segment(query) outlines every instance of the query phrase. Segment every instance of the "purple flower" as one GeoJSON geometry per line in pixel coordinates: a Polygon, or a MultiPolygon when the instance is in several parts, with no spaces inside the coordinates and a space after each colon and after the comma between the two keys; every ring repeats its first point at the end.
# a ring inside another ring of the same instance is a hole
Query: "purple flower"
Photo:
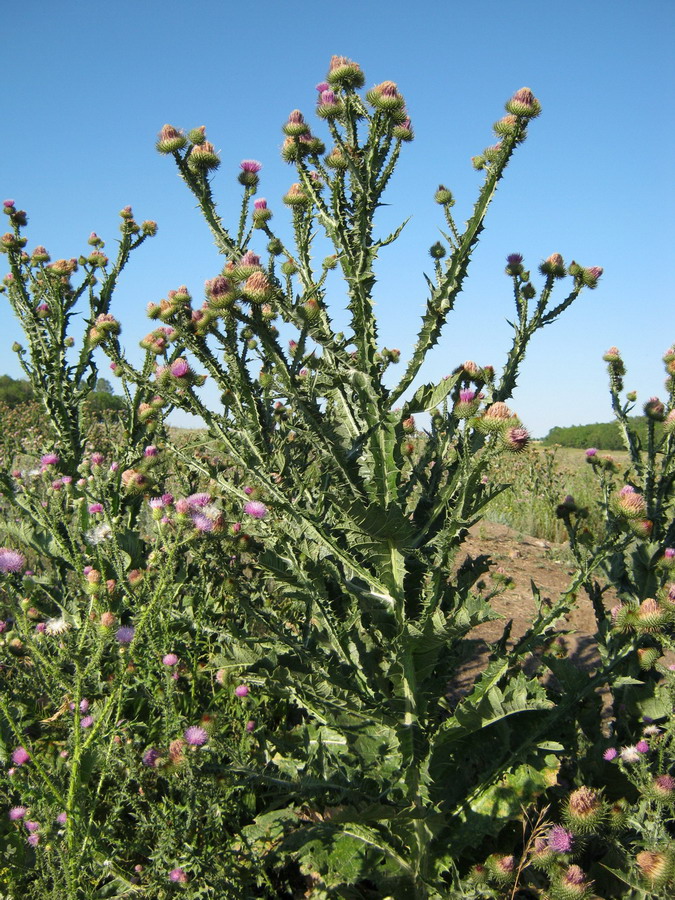
{"type": "Polygon", "coordinates": [[[242,684],[237,686],[234,690],[235,695],[241,698],[246,697],[249,693],[249,688],[246,684],[242,684]]]}
{"type": "Polygon", "coordinates": [[[142,763],[147,767],[151,768],[155,767],[157,761],[161,755],[159,751],[155,748],[151,748],[142,756],[142,763]]]}
{"type": "Polygon", "coordinates": [[[585,452],[586,457],[591,458],[597,455],[597,451],[598,452],[596,448],[588,448],[585,452]]]}
{"type": "Polygon", "coordinates": [[[254,201],[254,210],[267,210],[267,200],[264,198],[259,198],[254,201]]]}
{"type": "Polygon", "coordinates": [[[148,458],[152,458],[157,456],[159,452],[157,447],[153,445],[150,445],[144,449],[144,457],[148,458]]]}
{"type": "Polygon", "coordinates": [[[84,729],[91,727],[94,721],[93,716],[87,715],[80,720],[80,727],[84,729]]]}
{"type": "Polygon", "coordinates": [[[133,640],[135,633],[135,628],[132,626],[121,626],[116,633],[116,637],[117,641],[121,644],[130,644],[133,640]]]}
{"type": "Polygon", "coordinates": [[[571,851],[574,843],[574,839],[572,833],[560,825],[554,825],[548,834],[548,845],[555,853],[566,853],[571,851]]]}
{"type": "Polygon", "coordinates": [[[644,740],[640,740],[636,745],[636,750],[643,754],[649,752],[649,746],[648,742],[644,740]]]}
{"type": "Polygon", "coordinates": [[[170,667],[175,666],[178,662],[178,658],[176,654],[172,653],[169,653],[164,656],[162,660],[163,664],[170,667]]]}
{"type": "Polygon", "coordinates": [[[39,845],[40,841],[40,835],[37,833],[33,833],[28,836],[27,840],[29,845],[34,848],[39,845]]]}
{"type": "Polygon", "coordinates": [[[208,741],[208,734],[205,729],[199,726],[189,726],[184,733],[184,737],[187,743],[192,746],[202,746],[208,741]]]}
{"type": "Polygon", "coordinates": [[[40,461],[43,468],[52,465],[57,465],[60,461],[59,456],[55,453],[49,453],[42,456],[40,461]]]}
{"type": "Polygon", "coordinates": [[[614,748],[610,746],[603,754],[603,759],[606,761],[611,761],[615,759],[618,755],[618,751],[614,748]]]}
{"type": "Polygon", "coordinates": [[[26,563],[26,558],[19,552],[8,548],[2,547],[0,550],[0,572],[7,574],[12,573],[18,573],[25,569],[26,563]]]}
{"type": "Polygon", "coordinates": [[[26,807],[22,806],[17,806],[10,809],[9,814],[9,821],[17,821],[25,817],[28,811],[26,807]]]}
{"type": "Polygon", "coordinates": [[[189,505],[195,508],[203,508],[210,504],[212,500],[211,494],[205,492],[193,494],[186,498],[189,505]]]}
{"type": "Polygon", "coordinates": [[[330,87],[329,83],[325,82],[320,83],[316,85],[316,90],[320,93],[322,93],[327,90],[331,88],[330,87]]]}
{"type": "Polygon", "coordinates": [[[11,199],[8,199],[3,201],[3,207],[7,209],[11,209],[14,208],[15,204],[15,200],[11,199]]]}
{"type": "Polygon", "coordinates": [[[30,753],[22,746],[18,746],[13,752],[11,757],[13,763],[17,766],[21,766],[29,762],[31,758],[30,753]]]}
{"type": "Polygon", "coordinates": [[[514,253],[507,256],[507,263],[512,266],[518,265],[522,264],[523,260],[523,255],[518,253],[514,253]]]}
{"type": "Polygon", "coordinates": [[[177,378],[181,378],[187,375],[190,370],[187,361],[181,358],[177,358],[171,365],[170,370],[171,375],[177,378]]]}
{"type": "Polygon", "coordinates": [[[61,825],[64,825],[67,821],[67,814],[64,810],[63,812],[59,813],[56,818],[56,822],[61,825]]]}
{"type": "Polygon", "coordinates": [[[253,160],[243,160],[240,164],[240,168],[245,172],[256,174],[262,169],[262,165],[260,162],[253,160]]]}
{"type": "Polygon", "coordinates": [[[104,509],[103,504],[96,502],[89,505],[88,510],[89,513],[92,514],[102,513],[104,509]]]}
{"type": "Polygon", "coordinates": [[[182,868],[174,868],[169,874],[169,880],[175,883],[186,883],[188,879],[187,875],[182,868]]]}
{"type": "Polygon", "coordinates": [[[268,511],[267,507],[262,502],[253,500],[255,501],[248,501],[244,506],[244,512],[256,519],[262,519],[267,515],[268,511]]]}
{"type": "Polygon", "coordinates": [[[667,559],[673,559],[675,556],[675,548],[671,548],[669,547],[664,549],[664,557],[667,559]]]}
{"type": "Polygon", "coordinates": [[[25,826],[26,830],[30,833],[34,833],[38,831],[40,827],[39,823],[35,821],[26,821],[25,826]]]}
{"type": "Polygon", "coordinates": [[[255,728],[256,724],[255,720],[249,720],[246,724],[245,728],[248,733],[253,732],[255,728]]]}
{"type": "Polygon", "coordinates": [[[215,524],[214,521],[207,516],[202,514],[194,514],[192,517],[192,522],[195,528],[199,532],[213,532],[215,524]]]}
{"type": "Polygon", "coordinates": [[[91,458],[91,464],[95,466],[101,466],[104,461],[104,455],[99,452],[93,452],[91,458]]]}

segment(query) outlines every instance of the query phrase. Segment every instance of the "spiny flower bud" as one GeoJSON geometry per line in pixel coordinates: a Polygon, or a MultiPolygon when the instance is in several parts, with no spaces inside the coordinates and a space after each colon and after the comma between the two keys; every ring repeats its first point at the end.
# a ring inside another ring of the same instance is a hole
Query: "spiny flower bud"
{"type": "Polygon", "coordinates": [[[311,298],[305,302],[299,310],[306,321],[311,323],[317,320],[320,314],[321,308],[317,298],[311,298]]]}
{"type": "Polygon", "coordinates": [[[192,129],[188,132],[188,137],[189,141],[195,145],[200,145],[205,142],[205,138],[206,126],[203,125],[196,128],[192,129]]]}
{"type": "Polygon", "coordinates": [[[432,259],[437,260],[443,259],[446,255],[447,251],[441,242],[439,240],[430,247],[429,252],[432,259]]]}
{"type": "Polygon", "coordinates": [[[441,184],[435,194],[434,197],[435,202],[441,205],[450,207],[454,205],[454,199],[450,190],[441,184]]]}
{"type": "Polygon", "coordinates": [[[264,227],[265,223],[271,219],[273,213],[268,209],[266,199],[262,198],[254,200],[254,207],[252,215],[253,226],[256,228],[260,228],[264,227]]]}
{"type": "Polygon", "coordinates": [[[475,415],[478,409],[482,395],[476,391],[471,389],[460,389],[459,396],[453,410],[454,415],[459,419],[467,419],[475,415]]]}
{"type": "Polygon", "coordinates": [[[348,161],[339,147],[334,147],[326,157],[325,162],[328,167],[340,171],[345,171],[348,167],[348,161]]]}
{"type": "Polygon", "coordinates": [[[252,251],[248,250],[243,255],[237,263],[232,263],[228,264],[225,270],[225,274],[230,275],[237,281],[244,281],[253,273],[261,270],[261,264],[260,257],[252,251]]]}
{"type": "Polygon", "coordinates": [[[564,816],[567,823],[574,833],[583,834],[588,834],[598,829],[604,820],[606,813],[606,805],[598,792],[586,786],[582,786],[571,793],[564,808],[564,816]]]}
{"type": "Polygon", "coordinates": [[[654,421],[663,422],[666,416],[664,404],[660,401],[658,397],[651,397],[644,405],[644,414],[646,416],[654,421]]]}
{"type": "Polygon", "coordinates": [[[332,90],[328,89],[321,92],[318,99],[317,114],[322,118],[327,119],[331,119],[335,118],[341,114],[343,109],[343,105],[332,90]]]}
{"type": "Polygon", "coordinates": [[[300,183],[292,184],[287,193],[283,198],[284,203],[294,208],[305,208],[310,205],[311,201],[300,183]]]}
{"type": "Polygon", "coordinates": [[[507,258],[506,274],[510,276],[515,277],[523,274],[524,270],[523,263],[523,256],[518,253],[512,253],[507,258]]]}
{"type": "Polygon", "coordinates": [[[540,272],[546,276],[552,276],[555,278],[561,278],[566,275],[566,271],[563,258],[559,253],[554,253],[541,263],[540,267],[540,272]]]}
{"type": "Polygon", "coordinates": [[[627,524],[631,531],[638,537],[644,539],[648,539],[651,535],[654,525],[653,521],[646,519],[630,519],[627,524]]]}
{"type": "Polygon", "coordinates": [[[584,268],[581,273],[581,279],[584,285],[590,289],[594,289],[597,285],[599,280],[603,273],[603,268],[598,266],[594,266],[592,267],[584,268]]]}
{"type": "Polygon", "coordinates": [[[48,251],[41,245],[36,247],[33,251],[31,255],[31,261],[33,264],[40,263],[45,263],[50,261],[50,257],[48,251]]]}
{"type": "Polygon", "coordinates": [[[643,671],[649,671],[653,669],[661,656],[661,652],[659,648],[655,647],[647,647],[645,648],[638,648],[637,652],[639,668],[643,671]]]}
{"type": "Polygon", "coordinates": [[[672,801],[675,797],[675,778],[668,774],[664,774],[655,777],[651,785],[650,795],[656,800],[662,802],[672,801]]]}
{"type": "Polygon", "coordinates": [[[414,138],[414,133],[410,118],[406,116],[402,121],[393,127],[392,132],[393,137],[404,142],[411,142],[414,138]]]}
{"type": "Polygon", "coordinates": [[[646,509],[646,503],[643,495],[637,493],[631,485],[626,485],[621,489],[613,500],[613,506],[618,515],[631,519],[639,519],[644,516],[646,509]]]}
{"type": "Polygon", "coordinates": [[[672,853],[656,852],[644,850],[638,853],[636,857],[636,862],[641,873],[650,883],[652,887],[659,887],[665,885],[672,877],[674,873],[673,858],[672,853]]]}
{"type": "Polygon", "coordinates": [[[259,162],[254,160],[243,160],[240,164],[241,171],[238,177],[239,183],[245,186],[252,187],[257,185],[259,181],[258,173],[259,173],[263,165],[259,162]]]}
{"type": "Polygon", "coordinates": [[[557,873],[552,877],[550,894],[553,900],[582,900],[590,895],[591,883],[587,882],[585,874],[578,865],[574,864],[566,869],[563,873],[557,873]]]}
{"type": "Polygon", "coordinates": [[[365,77],[358,64],[343,56],[334,55],[331,59],[329,69],[327,76],[327,81],[330,86],[348,89],[358,89],[363,87],[365,81],[365,77]]]}
{"type": "Polygon", "coordinates": [[[173,153],[185,147],[187,140],[183,132],[178,130],[169,124],[165,124],[159,133],[156,148],[160,153],[165,154],[173,153]]]}
{"type": "Polygon", "coordinates": [[[508,428],[502,433],[501,438],[503,444],[506,450],[518,453],[522,452],[527,446],[530,440],[530,435],[526,428],[519,426],[518,427],[508,428]]]}
{"type": "Polygon", "coordinates": [[[504,856],[493,854],[486,861],[486,868],[493,878],[502,884],[506,884],[512,882],[515,877],[515,860],[512,855],[504,856]]]}
{"type": "Polygon", "coordinates": [[[376,109],[383,111],[394,111],[402,109],[404,105],[404,100],[398,91],[397,86],[393,81],[385,81],[368,91],[366,95],[367,101],[376,109]]]}
{"type": "Polygon", "coordinates": [[[651,632],[660,630],[670,617],[667,611],[660,606],[656,599],[652,598],[646,598],[640,605],[637,610],[635,618],[639,630],[646,632],[651,632]]]}
{"type": "Polygon", "coordinates": [[[290,113],[287,121],[283,127],[283,131],[287,136],[294,137],[299,137],[310,133],[310,129],[300,111],[296,109],[290,113]]]}
{"type": "Polygon", "coordinates": [[[523,87],[514,93],[510,100],[505,104],[506,111],[515,116],[525,118],[533,118],[539,115],[541,111],[541,105],[529,88],[523,87]]]}
{"type": "Polygon", "coordinates": [[[256,271],[247,279],[243,287],[243,297],[251,303],[260,304],[270,299],[273,295],[273,288],[265,274],[261,271],[256,271]]]}
{"type": "Polygon", "coordinates": [[[515,115],[507,115],[496,122],[493,126],[494,133],[500,136],[512,136],[517,131],[518,120],[515,115]]]}
{"type": "Polygon", "coordinates": [[[208,140],[202,143],[193,145],[188,158],[188,166],[194,172],[200,173],[216,169],[220,164],[220,160],[213,145],[208,140]]]}
{"type": "Polygon", "coordinates": [[[669,434],[673,434],[675,431],[675,408],[668,413],[665,419],[664,426],[664,430],[669,434]]]}
{"type": "Polygon", "coordinates": [[[507,425],[511,424],[518,419],[505,403],[500,401],[491,405],[477,422],[477,426],[479,430],[485,433],[493,433],[503,431],[507,425]]]}

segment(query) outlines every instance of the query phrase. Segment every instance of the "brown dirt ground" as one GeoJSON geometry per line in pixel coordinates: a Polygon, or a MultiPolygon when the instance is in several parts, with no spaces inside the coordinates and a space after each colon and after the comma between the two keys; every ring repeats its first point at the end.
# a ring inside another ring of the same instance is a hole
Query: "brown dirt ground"
{"type": "MultiPolygon", "coordinates": [[[[450,693],[457,700],[469,690],[472,683],[487,661],[488,651],[487,642],[497,640],[501,635],[507,620],[512,619],[511,643],[526,631],[536,611],[536,606],[532,594],[531,581],[537,585],[542,598],[555,602],[570,585],[574,570],[569,563],[565,544],[557,544],[518,533],[507,526],[484,520],[472,528],[458,555],[458,566],[469,555],[474,558],[485,554],[492,560],[491,572],[497,571],[512,578],[512,585],[492,601],[494,607],[505,619],[486,623],[473,629],[466,638],[474,644],[470,659],[462,665],[453,682],[450,693]]],[[[559,629],[572,632],[560,637],[572,660],[583,669],[593,669],[598,658],[593,636],[596,629],[595,619],[590,600],[580,589],[577,602],[565,623],[560,623],[559,629]]],[[[492,579],[487,574],[484,578],[487,588],[491,587],[492,579]]],[[[607,600],[612,606],[614,601],[607,594],[607,600]]]]}

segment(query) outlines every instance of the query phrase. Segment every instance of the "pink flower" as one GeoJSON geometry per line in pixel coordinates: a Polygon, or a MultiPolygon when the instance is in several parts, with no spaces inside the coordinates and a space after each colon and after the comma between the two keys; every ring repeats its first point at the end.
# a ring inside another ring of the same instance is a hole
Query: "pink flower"
{"type": "Polygon", "coordinates": [[[31,758],[29,752],[22,746],[18,746],[13,752],[11,757],[13,763],[17,766],[21,766],[29,762],[31,758]]]}
{"type": "Polygon", "coordinates": [[[636,745],[636,750],[643,754],[649,752],[649,746],[648,742],[644,740],[640,740],[636,745]]]}
{"type": "Polygon", "coordinates": [[[185,730],[184,737],[187,743],[192,746],[202,746],[208,741],[208,734],[205,729],[199,726],[191,726],[185,730]]]}
{"type": "Polygon", "coordinates": [[[178,357],[170,366],[170,372],[173,377],[178,378],[184,377],[190,372],[189,366],[186,360],[178,357]]]}
{"type": "Polygon", "coordinates": [[[174,868],[169,874],[169,881],[176,883],[187,883],[188,879],[187,875],[182,868],[174,868]]]}
{"type": "Polygon", "coordinates": [[[88,510],[90,514],[102,513],[104,509],[103,504],[96,502],[89,505],[88,510]]]}
{"type": "Polygon", "coordinates": [[[606,761],[611,761],[615,759],[618,755],[618,751],[614,748],[610,746],[603,754],[603,759],[606,761]]]}
{"type": "Polygon", "coordinates": [[[26,563],[26,558],[19,552],[8,548],[2,547],[0,550],[0,572],[5,574],[18,573],[25,569],[26,563]]]}
{"type": "Polygon", "coordinates": [[[259,172],[262,168],[262,164],[260,162],[253,160],[243,160],[240,164],[240,168],[245,172],[249,172],[255,174],[259,172]]]}
{"type": "Polygon", "coordinates": [[[9,814],[9,821],[17,821],[24,818],[28,811],[26,807],[22,806],[17,806],[10,809],[9,814]]]}
{"type": "Polygon", "coordinates": [[[51,453],[41,456],[41,463],[42,467],[45,467],[53,465],[57,465],[60,461],[59,456],[55,453],[51,453]]]}
{"type": "Polygon", "coordinates": [[[248,501],[244,506],[244,512],[256,519],[264,519],[268,512],[267,507],[261,501],[248,501]]]}
{"type": "Polygon", "coordinates": [[[234,690],[235,695],[241,698],[246,697],[249,693],[249,687],[244,684],[237,686],[234,690]]]}
{"type": "Polygon", "coordinates": [[[162,660],[163,664],[170,667],[175,666],[178,662],[178,658],[176,654],[172,653],[169,653],[164,656],[162,660]]]}

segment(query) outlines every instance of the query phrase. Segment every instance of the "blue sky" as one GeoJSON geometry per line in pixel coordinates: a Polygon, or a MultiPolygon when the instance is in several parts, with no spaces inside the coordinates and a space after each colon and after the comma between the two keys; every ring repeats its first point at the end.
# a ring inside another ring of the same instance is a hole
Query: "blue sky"
{"type": "MultiPolygon", "coordinates": [[[[382,231],[412,216],[399,244],[381,253],[377,296],[383,344],[409,354],[426,295],[422,272],[432,270],[428,250],[443,223],[432,196],[441,181],[455,193],[457,219],[467,218],[481,179],[469,159],[493,141],[491,127],[514,90],[528,84],[544,108],[513,160],[493,202],[464,294],[425,370],[425,380],[439,379],[466,358],[501,366],[510,340],[511,290],[503,271],[506,254],[520,251],[531,268],[553,252],[606,270],[597,290],[585,293],[561,320],[534,338],[512,405],[536,437],[559,425],[609,420],[609,402],[602,354],[611,344],[621,348],[628,370],[626,388],[638,390],[640,403],[663,390],[662,354],[675,340],[670,259],[675,240],[672,167],[675,142],[675,4],[670,0],[568,0],[564,3],[535,0],[467,2],[348,0],[333,4],[264,0],[250,6],[205,0],[189,6],[150,1],[32,3],[6,5],[3,14],[5,140],[0,147],[0,193],[29,212],[29,247],[44,243],[54,258],[80,255],[92,229],[114,246],[121,207],[131,204],[138,219],[156,219],[159,235],[139,250],[122,279],[112,310],[123,323],[123,341],[131,359],[139,359],[138,340],[151,329],[144,308],[184,282],[199,298],[204,280],[217,274],[223,263],[172,164],[153,149],[157,131],[166,121],[184,129],[204,124],[223,161],[213,185],[226,221],[236,215],[239,202],[238,163],[248,157],[263,162],[260,192],[276,212],[275,226],[286,216],[280,199],[293,180],[293,170],[280,160],[281,125],[296,106],[312,119],[316,82],[323,80],[332,53],[349,56],[362,65],[368,87],[387,79],[396,81],[407,102],[417,139],[405,148],[382,215],[382,231]]],[[[0,373],[21,374],[10,346],[21,335],[6,302],[0,298],[0,373]]]]}

